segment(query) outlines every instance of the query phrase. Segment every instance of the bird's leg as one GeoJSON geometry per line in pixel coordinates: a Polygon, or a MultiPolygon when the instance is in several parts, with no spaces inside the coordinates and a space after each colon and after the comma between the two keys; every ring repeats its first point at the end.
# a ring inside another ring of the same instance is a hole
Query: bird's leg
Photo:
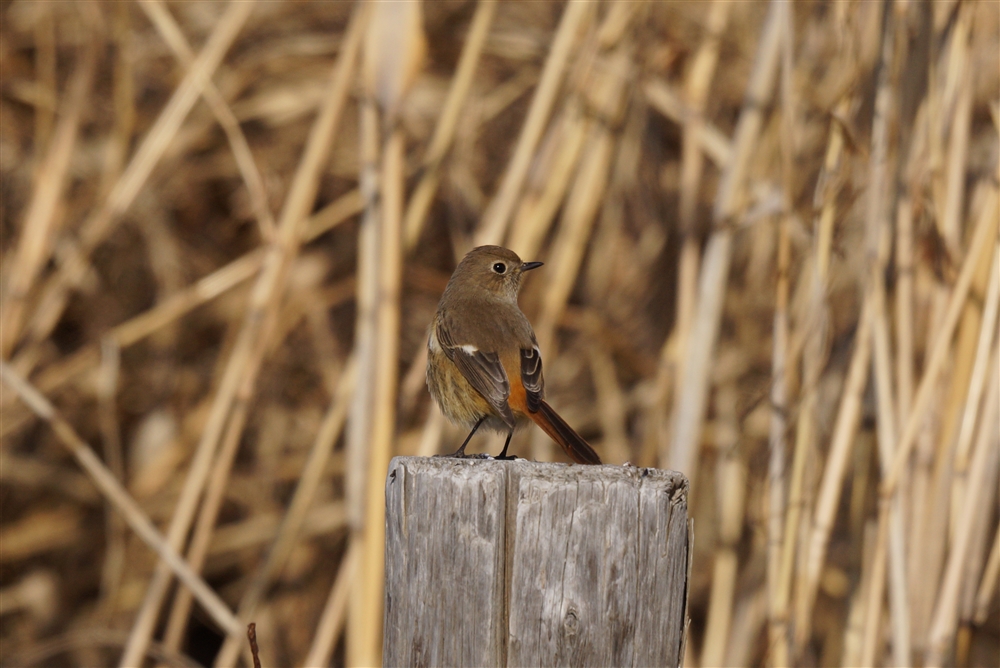
{"type": "Polygon", "coordinates": [[[438,455],[441,456],[456,458],[465,458],[469,456],[465,454],[465,449],[472,437],[485,420],[487,416],[484,416],[478,420],[462,444],[455,452],[449,455],[438,455]]]}
{"type": "Polygon", "coordinates": [[[498,460],[515,460],[517,456],[511,455],[507,455],[507,451],[513,434],[513,428],[508,433],[503,449],[500,454],[495,458],[498,460]]]}

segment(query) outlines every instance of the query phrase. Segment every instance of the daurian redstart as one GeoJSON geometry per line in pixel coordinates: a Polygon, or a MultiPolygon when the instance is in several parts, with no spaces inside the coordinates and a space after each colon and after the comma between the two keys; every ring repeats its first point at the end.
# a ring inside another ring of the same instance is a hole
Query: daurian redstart
{"type": "Polygon", "coordinates": [[[469,252],[455,270],[441,298],[431,327],[426,378],[429,389],[445,415],[453,422],[471,428],[469,435],[453,456],[463,457],[466,445],[481,425],[508,435],[499,459],[508,459],[507,450],[515,428],[530,419],[555,441],[575,462],[583,464],[602,464],[591,446],[568,425],[543,399],[542,361],[534,332],[528,320],[518,307],[517,299],[524,272],[540,267],[542,262],[523,262],[513,251],[497,246],[480,246],[469,252]]]}

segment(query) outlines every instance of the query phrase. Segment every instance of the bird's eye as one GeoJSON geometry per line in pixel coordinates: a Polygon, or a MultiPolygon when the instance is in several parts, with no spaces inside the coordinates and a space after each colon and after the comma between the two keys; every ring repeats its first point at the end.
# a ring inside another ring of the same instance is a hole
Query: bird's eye
{"type": "Polygon", "coordinates": [[[497,262],[492,266],[493,271],[499,274],[503,274],[506,272],[507,268],[505,264],[501,262],[497,262]]]}

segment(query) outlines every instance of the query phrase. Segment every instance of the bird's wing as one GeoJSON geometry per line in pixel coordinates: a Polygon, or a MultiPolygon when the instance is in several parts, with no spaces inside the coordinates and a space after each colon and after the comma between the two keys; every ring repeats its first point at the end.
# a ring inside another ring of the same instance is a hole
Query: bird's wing
{"type": "Polygon", "coordinates": [[[521,379],[526,391],[526,402],[528,410],[533,413],[538,411],[542,403],[544,382],[542,372],[542,361],[537,344],[529,348],[521,348],[520,353],[520,361],[521,379]]]}
{"type": "Polygon", "coordinates": [[[453,361],[467,381],[474,387],[512,428],[515,423],[513,414],[508,404],[510,385],[506,372],[496,352],[481,351],[476,345],[456,341],[446,319],[442,318],[438,323],[435,332],[438,342],[446,356],[453,361]]]}

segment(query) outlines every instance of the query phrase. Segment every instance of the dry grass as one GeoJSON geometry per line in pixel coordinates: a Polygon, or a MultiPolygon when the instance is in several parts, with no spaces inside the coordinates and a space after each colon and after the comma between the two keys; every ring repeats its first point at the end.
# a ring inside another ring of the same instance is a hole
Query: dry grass
{"type": "MultiPolygon", "coordinates": [[[[19,0],[2,6],[0,156],[2,229],[0,451],[0,661],[6,665],[63,664],[250,664],[244,624],[255,620],[264,664],[367,665],[379,660],[382,583],[382,480],[390,456],[451,450],[462,435],[443,420],[422,386],[425,329],[454,262],[476,243],[502,243],[547,265],[521,295],[545,354],[550,399],[609,462],[675,467],[690,475],[696,534],[687,665],[993,665],[1000,650],[1000,414],[1000,167],[1000,5],[988,1],[522,3],[462,0],[377,6],[348,3],[48,3],[19,0]]],[[[513,452],[545,460],[557,457],[549,441],[529,430],[515,439],[513,452]]],[[[496,452],[500,442],[478,436],[474,447],[496,452]]]]}

